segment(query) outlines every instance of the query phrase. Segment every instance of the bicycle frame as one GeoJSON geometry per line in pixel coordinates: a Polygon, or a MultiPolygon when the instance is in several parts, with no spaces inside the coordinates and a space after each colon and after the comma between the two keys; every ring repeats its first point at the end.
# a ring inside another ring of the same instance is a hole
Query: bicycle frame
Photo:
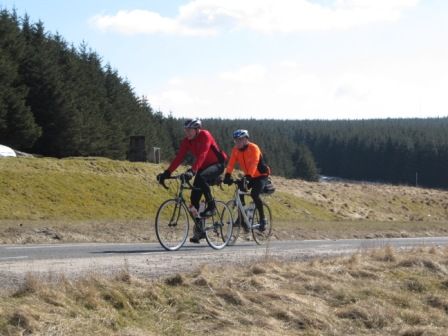
{"type": "MultiPolygon", "coordinates": [[[[245,208],[241,201],[240,195],[249,195],[250,197],[250,192],[240,190],[239,186],[236,182],[235,184],[236,186],[234,195],[234,199],[233,199],[237,207],[239,212],[242,216],[242,217],[248,228],[252,229],[254,228],[258,228],[259,224],[252,225],[252,224],[246,213],[245,208]]],[[[246,182],[243,183],[246,185],[246,182]]]]}
{"type": "MultiPolygon", "coordinates": [[[[196,219],[191,212],[183,195],[184,190],[193,190],[194,188],[189,181],[185,180],[182,176],[183,175],[175,175],[177,176],[172,176],[167,179],[175,179],[180,181],[178,188],[178,190],[174,199],[179,203],[177,204],[182,204],[187,208],[189,216],[193,221],[194,224],[196,219]]],[[[167,189],[169,189],[165,184],[161,184],[167,189]]],[[[173,216],[175,215],[176,211],[173,211],[173,216]]]]}

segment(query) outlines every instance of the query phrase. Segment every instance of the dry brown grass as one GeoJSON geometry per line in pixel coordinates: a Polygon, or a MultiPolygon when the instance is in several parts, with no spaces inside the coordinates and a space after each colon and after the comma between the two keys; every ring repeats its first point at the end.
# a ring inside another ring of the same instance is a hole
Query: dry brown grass
{"type": "Polygon", "coordinates": [[[279,191],[290,193],[327,211],[333,213],[336,219],[341,220],[352,219],[357,220],[406,222],[447,221],[448,212],[447,191],[434,189],[417,188],[410,186],[398,186],[383,184],[340,182],[322,182],[318,183],[275,177],[274,181],[279,191]]]}
{"type": "Polygon", "coordinates": [[[26,334],[49,335],[196,335],[206,334],[227,335],[387,335],[410,336],[419,335],[446,336],[448,328],[448,249],[434,247],[420,248],[406,252],[386,247],[376,251],[344,257],[297,262],[282,262],[267,258],[248,266],[205,265],[191,273],[174,275],[155,281],[136,278],[130,275],[125,264],[111,279],[94,276],[77,280],[68,280],[61,276],[56,281],[53,274],[49,283],[30,274],[21,289],[0,298],[0,335],[21,335],[26,334]]]}

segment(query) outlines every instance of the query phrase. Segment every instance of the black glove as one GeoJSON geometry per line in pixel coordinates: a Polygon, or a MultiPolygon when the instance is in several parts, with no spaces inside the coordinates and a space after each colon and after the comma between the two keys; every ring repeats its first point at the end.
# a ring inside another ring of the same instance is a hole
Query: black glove
{"type": "Polygon", "coordinates": [[[165,179],[170,177],[171,173],[167,170],[166,170],[162,173],[158,174],[156,178],[159,183],[163,183],[165,179]]]}
{"type": "Polygon", "coordinates": [[[245,175],[245,177],[247,184],[247,189],[252,189],[254,184],[255,179],[248,175],[245,175]]]}
{"type": "Polygon", "coordinates": [[[235,183],[237,183],[239,190],[246,192],[248,191],[247,186],[247,181],[244,179],[240,179],[235,183]]]}
{"type": "Polygon", "coordinates": [[[231,174],[227,173],[226,173],[224,177],[223,183],[227,185],[231,185],[233,182],[232,177],[231,179],[231,174]]]}
{"type": "Polygon", "coordinates": [[[191,170],[193,169],[189,169],[184,173],[184,177],[186,181],[188,181],[192,179],[195,175],[195,173],[191,170]]]}

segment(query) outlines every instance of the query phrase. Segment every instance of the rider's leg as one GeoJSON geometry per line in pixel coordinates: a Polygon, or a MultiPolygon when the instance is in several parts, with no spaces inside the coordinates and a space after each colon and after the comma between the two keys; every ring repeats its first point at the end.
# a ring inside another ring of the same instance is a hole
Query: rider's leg
{"type": "Polygon", "coordinates": [[[190,198],[192,206],[193,205],[198,211],[199,209],[200,204],[200,200],[201,198],[203,193],[201,189],[195,185],[196,183],[196,178],[193,184],[194,189],[191,192],[190,198]]]}
{"type": "Polygon", "coordinates": [[[217,179],[220,174],[224,171],[224,164],[214,164],[198,172],[193,185],[201,189],[205,197],[206,203],[207,205],[205,209],[201,214],[201,216],[206,217],[210,216],[214,213],[216,209],[216,205],[213,198],[209,184],[217,179]]]}
{"type": "MultiPolygon", "coordinates": [[[[202,223],[200,218],[198,217],[199,218],[195,218],[195,224],[193,230],[193,235],[190,239],[190,242],[197,243],[199,243],[200,239],[205,238],[205,237],[202,231],[202,223]]],[[[200,200],[202,196],[202,190],[198,189],[193,189],[190,197],[191,203],[198,211],[199,209],[200,200]]]]}
{"type": "MultiPolygon", "coordinates": [[[[238,213],[237,218],[235,224],[237,226],[241,226],[247,234],[250,230],[249,227],[247,225],[244,220],[242,215],[240,212],[240,210],[238,210],[238,213]]],[[[245,205],[245,198],[243,194],[241,194],[239,195],[241,203],[244,208],[245,205]]]]}
{"type": "MultiPolygon", "coordinates": [[[[216,207],[215,203],[212,196],[210,187],[208,182],[216,179],[224,170],[224,166],[221,164],[216,164],[199,171],[196,175],[193,185],[194,188],[191,193],[191,201],[192,205],[199,209],[199,204],[202,194],[204,194],[207,203],[207,207],[200,214],[201,217],[206,217],[211,215],[215,211],[216,207]]],[[[200,239],[205,238],[205,234],[202,229],[202,220],[198,219],[195,224],[194,235],[190,238],[190,242],[199,243],[200,239]]]]}
{"type": "Polygon", "coordinates": [[[262,200],[261,201],[260,195],[262,192],[265,186],[267,179],[265,176],[253,179],[250,183],[251,189],[251,195],[260,216],[260,226],[259,228],[262,232],[265,228],[266,222],[262,200]]]}

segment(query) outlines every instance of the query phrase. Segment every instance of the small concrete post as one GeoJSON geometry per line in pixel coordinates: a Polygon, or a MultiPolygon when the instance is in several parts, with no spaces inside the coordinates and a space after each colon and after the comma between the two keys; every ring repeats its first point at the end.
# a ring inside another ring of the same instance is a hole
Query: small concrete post
{"type": "Polygon", "coordinates": [[[160,147],[153,147],[153,151],[154,163],[159,164],[161,159],[161,151],[160,147]]]}

